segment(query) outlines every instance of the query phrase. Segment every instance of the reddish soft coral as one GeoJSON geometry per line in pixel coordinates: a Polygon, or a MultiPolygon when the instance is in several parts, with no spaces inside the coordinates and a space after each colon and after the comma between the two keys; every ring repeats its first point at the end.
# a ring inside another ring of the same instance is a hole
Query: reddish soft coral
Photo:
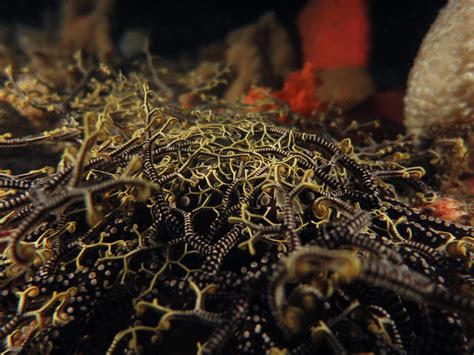
{"type": "Polygon", "coordinates": [[[259,111],[266,109],[272,109],[276,108],[276,104],[265,103],[272,95],[270,89],[262,87],[251,87],[248,91],[247,95],[243,99],[243,103],[250,105],[257,105],[259,111]]]}
{"type": "MultiPolygon", "coordinates": [[[[278,100],[286,102],[290,108],[292,112],[300,114],[304,116],[311,116],[315,112],[321,109],[321,103],[315,98],[315,94],[317,86],[317,79],[316,81],[314,66],[309,62],[305,64],[302,70],[290,73],[281,90],[271,92],[269,89],[259,87],[251,88],[243,100],[245,104],[258,105],[258,110],[266,110],[278,108],[276,104],[271,103],[268,99],[272,97],[278,100]]],[[[286,117],[282,116],[279,121],[285,121],[286,117]]]]}
{"type": "Polygon", "coordinates": [[[449,197],[440,197],[434,201],[423,206],[423,213],[430,215],[434,217],[454,222],[468,224],[471,217],[466,204],[459,200],[449,197]]]}
{"type": "Polygon", "coordinates": [[[321,104],[315,97],[317,82],[315,75],[315,70],[312,63],[306,62],[302,70],[290,73],[282,89],[274,93],[273,96],[278,99],[287,102],[293,112],[298,113],[304,116],[311,116],[313,113],[321,108],[321,104]]]}

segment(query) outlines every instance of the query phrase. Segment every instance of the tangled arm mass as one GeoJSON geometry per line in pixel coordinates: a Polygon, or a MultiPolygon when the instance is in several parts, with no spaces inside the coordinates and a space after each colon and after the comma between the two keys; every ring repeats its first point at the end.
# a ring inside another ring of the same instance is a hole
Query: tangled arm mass
{"type": "MultiPolygon", "coordinates": [[[[206,353],[288,353],[394,351],[411,353],[416,349],[460,353],[469,349],[465,323],[474,311],[472,261],[474,228],[431,217],[408,206],[409,197],[430,198],[432,192],[421,180],[425,170],[416,164],[430,165],[433,157],[429,152],[416,152],[408,139],[353,147],[350,140],[331,137],[324,126],[327,138],[276,126],[277,111],[252,112],[245,105],[211,102],[193,111],[180,110],[144,85],[138,75],[92,73],[85,89],[70,104],[68,115],[69,122],[64,128],[21,138],[1,137],[0,149],[15,149],[36,144],[68,144],[57,167],[16,175],[4,171],[1,176],[1,239],[7,247],[0,258],[0,326],[1,350],[48,353],[147,353],[184,351],[206,353]],[[204,326],[185,328],[198,322],[204,326]],[[82,118],[82,126],[73,118],[82,118]]],[[[49,109],[64,110],[64,105],[49,109]]]]}

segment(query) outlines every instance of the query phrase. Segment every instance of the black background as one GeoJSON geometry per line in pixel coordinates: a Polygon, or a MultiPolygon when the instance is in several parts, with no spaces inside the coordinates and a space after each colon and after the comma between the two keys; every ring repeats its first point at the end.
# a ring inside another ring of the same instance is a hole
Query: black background
{"type": "MultiPolygon", "coordinates": [[[[186,53],[195,53],[203,45],[224,39],[229,31],[254,21],[265,12],[274,11],[280,21],[289,31],[297,49],[298,35],[295,25],[295,18],[306,2],[302,0],[247,0],[231,1],[205,0],[173,1],[117,0],[112,18],[114,38],[118,39],[126,28],[139,28],[147,30],[151,35],[152,52],[171,58],[186,53]]],[[[411,1],[407,0],[369,0],[369,12],[372,28],[372,46],[370,70],[380,90],[400,89],[404,87],[407,75],[422,39],[439,10],[445,4],[446,0],[411,1]]],[[[45,15],[48,11],[52,13],[60,8],[60,1],[48,0],[0,1],[0,20],[5,24],[23,23],[33,25],[43,25],[54,17],[45,15]]]]}

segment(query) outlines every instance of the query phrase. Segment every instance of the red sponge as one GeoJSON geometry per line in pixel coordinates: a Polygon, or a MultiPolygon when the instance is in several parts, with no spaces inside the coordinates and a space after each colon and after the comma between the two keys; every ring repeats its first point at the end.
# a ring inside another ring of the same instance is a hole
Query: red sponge
{"type": "Polygon", "coordinates": [[[368,12],[366,0],[310,0],[298,17],[297,23],[301,40],[304,60],[312,63],[316,69],[331,69],[345,67],[364,67],[368,64],[369,46],[369,35],[370,27],[367,14],[368,12]]]}

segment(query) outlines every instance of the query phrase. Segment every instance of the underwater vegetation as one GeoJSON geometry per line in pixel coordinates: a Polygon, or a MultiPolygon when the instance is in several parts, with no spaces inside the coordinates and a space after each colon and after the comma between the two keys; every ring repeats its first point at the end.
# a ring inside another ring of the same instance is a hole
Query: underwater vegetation
{"type": "Polygon", "coordinates": [[[104,66],[84,71],[75,89],[25,92],[18,85],[10,69],[5,89],[24,104],[62,117],[62,127],[25,137],[1,136],[0,149],[18,154],[25,147],[40,145],[62,153],[57,164],[19,174],[9,171],[1,171],[0,234],[3,250],[0,260],[0,350],[7,352],[40,353],[105,353],[110,354],[183,353],[302,354],[309,353],[464,353],[473,349],[472,334],[468,332],[474,308],[472,259],[474,227],[438,218],[417,207],[414,201],[427,203],[437,197],[424,178],[426,171],[432,178],[440,167],[465,155],[463,139],[435,138],[425,150],[413,145],[409,136],[376,143],[360,124],[338,125],[339,120],[315,119],[313,129],[290,128],[276,123],[282,114],[291,119],[294,115],[281,101],[272,101],[268,109],[255,110],[255,106],[205,97],[206,85],[192,89],[204,97],[201,104],[189,110],[177,106],[177,92],[150,88],[146,69],[121,73],[104,66]]]}

